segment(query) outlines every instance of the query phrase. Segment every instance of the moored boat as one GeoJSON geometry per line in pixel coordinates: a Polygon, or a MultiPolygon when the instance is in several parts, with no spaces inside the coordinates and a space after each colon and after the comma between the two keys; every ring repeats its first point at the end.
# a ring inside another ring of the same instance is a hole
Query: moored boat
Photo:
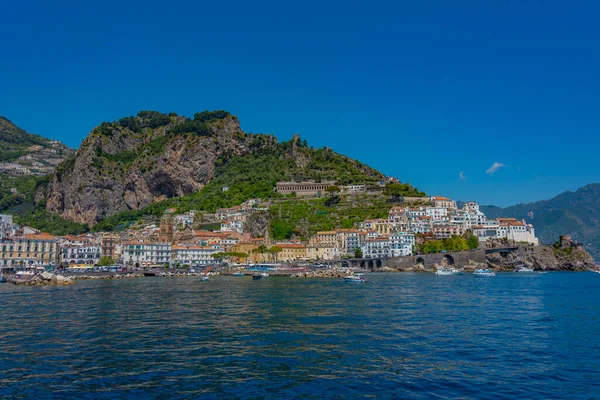
{"type": "Polygon", "coordinates": [[[233,275],[235,277],[242,277],[245,275],[241,272],[234,272],[233,275]]]}
{"type": "Polygon", "coordinates": [[[253,280],[259,280],[263,278],[263,275],[261,274],[253,274],[252,276],[253,280]]]}
{"type": "Polygon", "coordinates": [[[200,278],[201,282],[205,282],[209,280],[209,279],[208,275],[202,275],[200,278]]]}
{"type": "Polygon", "coordinates": [[[479,269],[475,271],[474,270],[473,275],[475,277],[492,277],[496,276],[495,272],[489,269],[479,269]]]}
{"type": "Polygon", "coordinates": [[[367,280],[365,276],[364,278],[364,274],[362,274],[356,273],[345,277],[344,280],[346,282],[352,282],[357,283],[366,282],[367,280]]]}
{"type": "Polygon", "coordinates": [[[446,268],[440,267],[442,268],[438,268],[435,273],[437,275],[443,276],[454,275],[462,275],[462,271],[454,268],[446,268]]]}
{"type": "Polygon", "coordinates": [[[157,276],[156,272],[148,271],[144,272],[143,273],[144,277],[155,277],[157,276]]]}

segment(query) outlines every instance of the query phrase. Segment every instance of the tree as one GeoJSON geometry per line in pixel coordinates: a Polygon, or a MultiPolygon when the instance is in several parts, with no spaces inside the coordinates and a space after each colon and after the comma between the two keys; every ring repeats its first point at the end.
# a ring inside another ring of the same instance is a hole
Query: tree
{"type": "Polygon", "coordinates": [[[479,240],[477,236],[473,235],[472,231],[471,230],[467,230],[463,235],[467,242],[468,249],[470,250],[477,249],[479,246],[479,240]]]}
{"type": "Polygon", "coordinates": [[[334,185],[330,186],[328,186],[325,190],[328,194],[332,196],[333,195],[340,192],[340,188],[338,186],[334,185]]]}
{"type": "Polygon", "coordinates": [[[360,247],[356,247],[354,250],[354,254],[355,258],[363,258],[363,253],[361,248],[360,247]]]}
{"type": "Polygon", "coordinates": [[[97,264],[99,266],[107,266],[114,265],[115,263],[112,257],[108,256],[102,256],[99,260],[97,264]]]}
{"type": "Polygon", "coordinates": [[[277,246],[273,246],[267,250],[273,256],[274,260],[277,260],[278,256],[278,254],[282,252],[283,250],[281,247],[277,246]]]}

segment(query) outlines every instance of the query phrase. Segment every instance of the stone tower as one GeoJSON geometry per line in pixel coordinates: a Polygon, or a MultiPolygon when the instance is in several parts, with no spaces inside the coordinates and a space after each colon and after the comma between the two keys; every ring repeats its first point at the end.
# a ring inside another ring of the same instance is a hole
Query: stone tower
{"type": "Polygon", "coordinates": [[[174,239],[174,227],[173,221],[172,210],[167,209],[161,218],[160,223],[160,228],[158,241],[161,243],[173,243],[174,239]]]}

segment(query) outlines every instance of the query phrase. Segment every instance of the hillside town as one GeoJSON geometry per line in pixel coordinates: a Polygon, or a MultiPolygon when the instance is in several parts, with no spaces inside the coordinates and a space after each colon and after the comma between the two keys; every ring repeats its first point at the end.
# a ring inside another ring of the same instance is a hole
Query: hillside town
{"type": "MultiPolygon", "coordinates": [[[[390,207],[387,218],[366,220],[353,229],[341,229],[317,232],[304,241],[298,240],[279,241],[271,239],[268,228],[262,237],[251,237],[246,226],[248,218],[254,213],[268,211],[270,203],[259,199],[251,199],[238,206],[219,209],[210,217],[218,223],[218,229],[208,230],[194,228],[198,213],[194,211],[178,215],[174,209],[166,210],[159,223],[127,228],[120,232],[100,232],[71,236],[54,236],[29,227],[15,224],[11,215],[0,215],[1,266],[38,266],[91,267],[109,259],[111,264],[139,267],[167,267],[171,268],[192,267],[201,268],[227,261],[246,263],[314,263],[345,258],[381,258],[410,256],[418,252],[418,245],[431,241],[447,239],[469,233],[477,238],[480,248],[495,240],[506,240],[516,243],[538,244],[533,225],[511,218],[488,219],[475,202],[467,202],[459,209],[456,202],[445,197],[435,196],[427,199],[427,205],[415,206],[408,201],[390,207]]],[[[302,187],[288,183],[277,187],[283,190],[298,192],[309,191],[312,196],[325,189],[325,185],[304,184],[302,187]]],[[[350,191],[364,190],[361,185],[344,189],[350,191]]]]}

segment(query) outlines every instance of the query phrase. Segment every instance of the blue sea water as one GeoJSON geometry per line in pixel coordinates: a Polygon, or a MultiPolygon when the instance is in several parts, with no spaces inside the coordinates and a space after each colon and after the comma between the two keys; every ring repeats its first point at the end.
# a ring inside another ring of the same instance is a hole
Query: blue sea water
{"type": "Polygon", "coordinates": [[[600,398],[600,275],[589,273],[552,273],[530,277],[508,272],[493,278],[474,279],[471,275],[439,277],[432,274],[370,274],[367,284],[354,284],[332,279],[299,279],[271,277],[255,282],[251,278],[215,277],[204,283],[197,278],[150,278],[104,281],[80,281],[75,285],[59,287],[19,287],[8,284],[0,285],[0,396],[8,398],[170,399],[221,398],[299,398],[303,399],[384,398],[445,399],[453,398],[508,399],[542,398],[583,399],[600,398]]]}

